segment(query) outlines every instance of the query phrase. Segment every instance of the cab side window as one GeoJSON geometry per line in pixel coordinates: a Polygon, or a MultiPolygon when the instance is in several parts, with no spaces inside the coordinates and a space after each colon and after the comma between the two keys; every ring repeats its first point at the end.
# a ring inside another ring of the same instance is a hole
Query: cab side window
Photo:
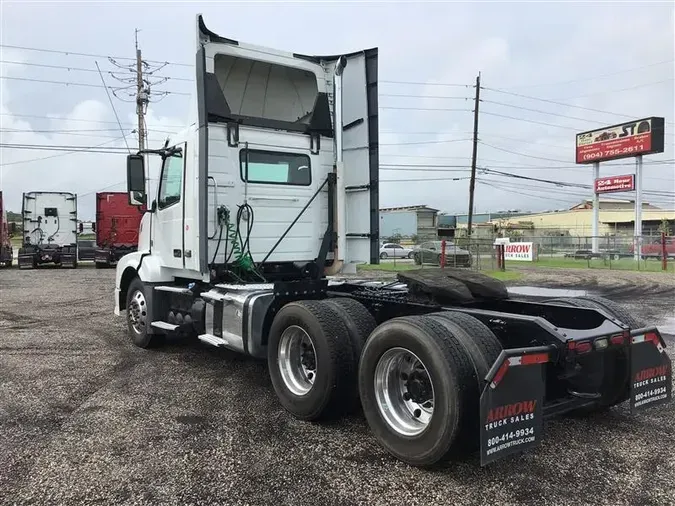
{"type": "Polygon", "coordinates": [[[163,165],[159,189],[158,202],[158,209],[164,209],[180,201],[181,197],[183,177],[183,157],[179,154],[165,158],[163,165]]]}
{"type": "Polygon", "coordinates": [[[307,186],[311,185],[311,169],[309,156],[304,154],[255,150],[248,150],[242,149],[240,153],[240,163],[241,179],[250,183],[276,184],[287,185],[307,186]]]}

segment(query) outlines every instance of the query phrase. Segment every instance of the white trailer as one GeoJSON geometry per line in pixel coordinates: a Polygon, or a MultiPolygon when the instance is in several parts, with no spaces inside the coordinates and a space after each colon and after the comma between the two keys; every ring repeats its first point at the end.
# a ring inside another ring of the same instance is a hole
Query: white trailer
{"type": "Polygon", "coordinates": [[[52,264],[59,266],[77,267],[77,197],[74,193],[60,192],[36,192],[23,193],[22,217],[23,221],[23,244],[19,251],[18,260],[19,268],[35,268],[44,264],[52,264]]]}

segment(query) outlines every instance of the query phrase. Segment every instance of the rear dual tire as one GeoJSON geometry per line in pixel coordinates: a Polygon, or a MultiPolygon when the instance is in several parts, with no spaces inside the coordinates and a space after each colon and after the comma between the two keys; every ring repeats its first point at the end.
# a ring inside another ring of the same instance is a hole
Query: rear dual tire
{"type": "Polygon", "coordinates": [[[362,353],[359,369],[359,388],[361,401],[368,424],[380,444],[393,456],[413,466],[431,467],[449,458],[475,450],[479,443],[478,420],[480,395],[484,385],[483,377],[501,351],[501,346],[492,332],[478,320],[470,316],[452,312],[446,312],[429,315],[395,318],[380,325],[369,338],[362,353]]]}
{"type": "Polygon", "coordinates": [[[356,364],[353,345],[348,336],[349,330],[339,312],[332,306],[320,301],[298,301],[286,304],[276,315],[270,328],[268,346],[268,367],[272,385],[283,408],[297,418],[310,421],[340,417],[354,403],[356,364]]]}
{"type": "Polygon", "coordinates": [[[357,368],[364,343],[375,327],[375,320],[368,310],[358,301],[347,298],[337,298],[321,301],[300,301],[287,304],[276,315],[270,328],[268,347],[268,367],[273,387],[282,406],[295,417],[305,420],[316,420],[336,418],[354,411],[358,406],[357,368]]]}

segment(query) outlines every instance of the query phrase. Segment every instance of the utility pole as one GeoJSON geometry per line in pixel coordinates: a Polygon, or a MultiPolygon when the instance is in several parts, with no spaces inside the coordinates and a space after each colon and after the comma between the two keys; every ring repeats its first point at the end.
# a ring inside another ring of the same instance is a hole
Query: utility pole
{"type": "Polygon", "coordinates": [[[138,29],[135,29],[135,36],[136,58],[136,83],[137,87],[136,100],[136,108],[138,119],[138,131],[139,151],[144,149],[146,137],[144,116],[148,100],[148,95],[145,89],[143,78],[143,67],[142,54],[138,44],[138,29]]]}
{"type": "Polygon", "coordinates": [[[474,202],[475,183],[477,156],[478,134],[479,106],[480,98],[480,72],[476,79],[476,84],[474,112],[473,137],[472,156],[471,175],[469,193],[469,204],[467,228],[468,237],[471,237],[472,231],[472,226],[474,202]]]}

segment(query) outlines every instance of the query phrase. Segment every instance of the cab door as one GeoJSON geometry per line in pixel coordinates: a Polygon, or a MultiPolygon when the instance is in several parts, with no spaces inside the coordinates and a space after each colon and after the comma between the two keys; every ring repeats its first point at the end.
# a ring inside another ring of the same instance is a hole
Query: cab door
{"type": "Polygon", "coordinates": [[[151,247],[152,252],[161,256],[163,265],[170,268],[184,269],[184,213],[185,201],[184,197],[185,161],[185,144],[181,144],[182,153],[177,153],[164,159],[162,166],[155,211],[152,224],[153,234],[153,241],[151,247]]]}

